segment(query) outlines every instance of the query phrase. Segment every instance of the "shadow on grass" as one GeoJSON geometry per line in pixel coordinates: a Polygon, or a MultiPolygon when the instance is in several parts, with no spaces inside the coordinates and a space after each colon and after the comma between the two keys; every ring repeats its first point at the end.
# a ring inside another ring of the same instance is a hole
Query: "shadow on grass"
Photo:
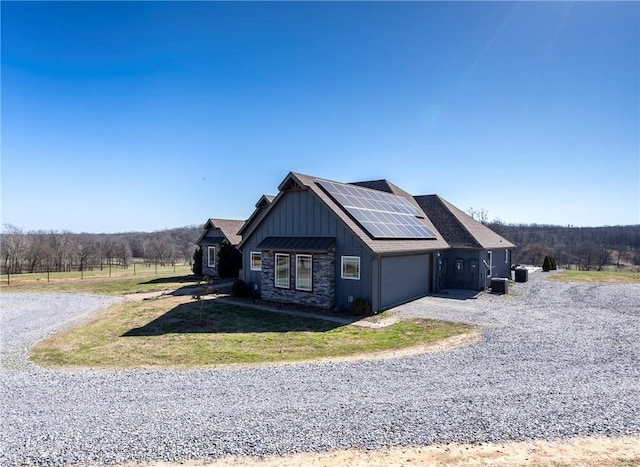
{"type": "Polygon", "coordinates": [[[155,284],[178,283],[195,283],[199,281],[199,277],[192,275],[178,276],[166,277],[158,278],[143,282],[140,284],[155,284]]]}
{"type": "Polygon", "coordinates": [[[343,326],[343,324],[324,320],[305,317],[292,316],[284,314],[241,307],[208,301],[202,304],[194,303],[182,304],[176,307],[142,327],[132,329],[121,336],[123,337],[158,336],[169,334],[192,333],[278,333],[308,331],[313,332],[325,332],[343,326]]]}

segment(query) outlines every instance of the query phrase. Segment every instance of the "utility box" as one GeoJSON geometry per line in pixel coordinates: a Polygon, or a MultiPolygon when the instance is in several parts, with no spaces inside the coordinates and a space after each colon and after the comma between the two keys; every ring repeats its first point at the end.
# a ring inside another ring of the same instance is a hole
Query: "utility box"
{"type": "Polygon", "coordinates": [[[525,268],[516,268],[515,271],[515,282],[527,282],[528,280],[528,270],[525,268]]]}
{"type": "Polygon", "coordinates": [[[491,281],[491,289],[493,293],[500,293],[507,294],[508,292],[508,279],[504,278],[492,278],[491,281]]]}

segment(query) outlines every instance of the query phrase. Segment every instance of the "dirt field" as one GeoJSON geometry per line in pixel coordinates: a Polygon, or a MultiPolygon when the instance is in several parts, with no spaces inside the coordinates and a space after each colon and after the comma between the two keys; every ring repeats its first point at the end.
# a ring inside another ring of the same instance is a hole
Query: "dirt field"
{"type": "MultiPolygon", "coordinates": [[[[212,463],[188,462],[180,465],[209,466],[213,467],[232,466],[250,466],[279,467],[308,466],[314,467],[329,466],[345,466],[349,467],[370,466],[392,467],[407,466],[427,466],[440,467],[463,466],[488,466],[505,467],[518,466],[545,467],[549,466],[560,467],[578,466],[591,467],[625,467],[640,466],[640,438],[625,437],[623,438],[577,438],[561,441],[548,441],[497,443],[435,445],[424,447],[403,447],[374,451],[347,450],[324,453],[305,453],[284,457],[270,457],[263,459],[244,457],[227,457],[212,463]]],[[[178,465],[176,464],[154,464],[149,465],[161,467],[178,465]]]]}

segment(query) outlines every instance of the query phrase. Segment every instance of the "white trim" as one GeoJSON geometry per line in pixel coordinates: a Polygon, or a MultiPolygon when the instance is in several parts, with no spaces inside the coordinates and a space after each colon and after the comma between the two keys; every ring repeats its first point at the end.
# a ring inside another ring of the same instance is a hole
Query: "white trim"
{"type": "Polygon", "coordinates": [[[341,278],[351,280],[360,280],[360,256],[341,256],[341,278]],[[356,260],[356,265],[357,275],[353,276],[345,275],[345,260],[356,260]]]}
{"type": "Polygon", "coordinates": [[[215,269],[216,267],[216,247],[214,246],[208,246],[207,249],[207,267],[215,269]],[[213,252],[213,255],[210,253],[213,252]],[[213,262],[212,259],[212,255],[213,257],[213,262]]]}
{"type": "Polygon", "coordinates": [[[275,253],[274,258],[274,287],[279,288],[283,288],[290,289],[290,255],[283,253],[275,253]],[[282,278],[278,278],[278,258],[281,257],[286,258],[287,262],[286,275],[286,279],[283,276],[282,278]],[[278,281],[280,279],[281,284],[279,286],[278,281]],[[285,279],[286,281],[286,285],[284,285],[285,279]]]}
{"type": "Polygon", "coordinates": [[[312,255],[308,254],[296,254],[296,268],[295,272],[296,278],[296,290],[308,291],[312,291],[313,287],[313,278],[312,255]],[[309,286],[301,286],[300,282],[299,271],[299,267],[300,263],[298,261],[299,258],[309,258],[309,286]]]}
{"type": "Polygon", "coordinates": [[[507,249],[505,249],[505,264],[508,264],[509,256],[509,250],[507,249]]]}
{"type": "Polygon", "coordinates": [[[255,271],[260,271],[262,270],[261,265],[261,252],[251,252],[250,255],[250,270],[255,271]],[[259,266],[255,267],[254,266],[254,256],[258,255],[259,261],[259,266]]]}

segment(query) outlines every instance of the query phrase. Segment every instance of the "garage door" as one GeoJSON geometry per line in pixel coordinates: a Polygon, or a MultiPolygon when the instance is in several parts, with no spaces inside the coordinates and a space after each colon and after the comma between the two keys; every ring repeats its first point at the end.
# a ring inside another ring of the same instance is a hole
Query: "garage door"
{"type": "Polygon", "coordinates": [[[395,257],[386,257],[381,259],[381,308],[387,308],[426,295],[431,291],[430,284],[431,254],[424,255],[395,257]]]}

